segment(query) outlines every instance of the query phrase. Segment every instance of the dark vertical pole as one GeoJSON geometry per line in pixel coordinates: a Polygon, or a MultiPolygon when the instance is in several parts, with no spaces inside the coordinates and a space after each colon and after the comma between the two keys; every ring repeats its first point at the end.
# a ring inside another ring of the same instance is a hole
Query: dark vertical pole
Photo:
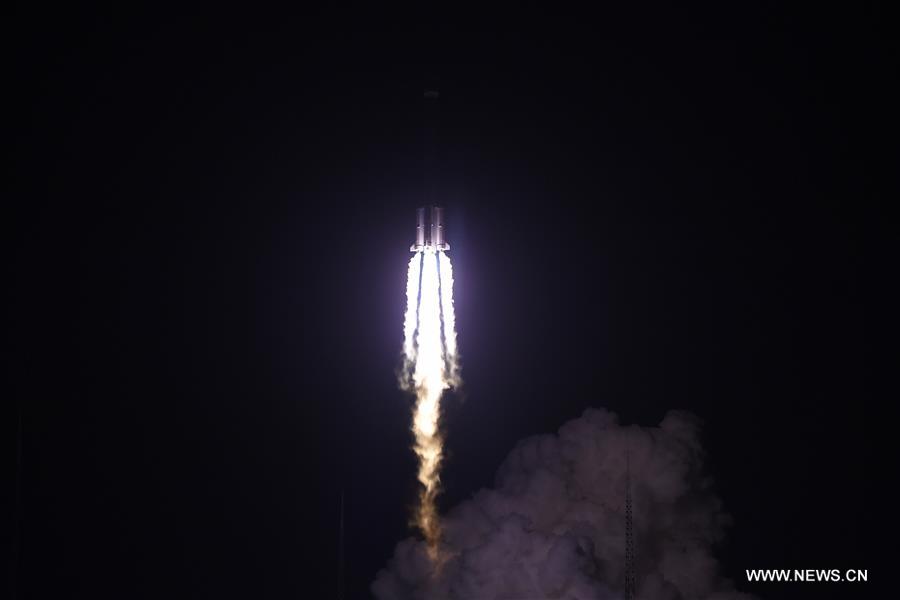
{"type": "Polygon", "coordinates": [[[626,443],[626,466],[625,489],[625,598],[628,600],[634,600],[636,589],[636,581],[634,559],[634,549],[632,503],[630,477],[630,454],[626,443]]]}
{"type": "Polygon", "coordinates": [[[16,464],[14,510],[14,528],[12,578],[12,599],[17,600],[21,597],[23,571],[23,542],[24,530],[23,525],[22,490],[23,421],[21,399],[17,403],[16,464]]]}
{"type": "Polygon", "coordinates": [[[345,536],[344,513],[344,492],[342,489],[340,504],[339,529],[339,546],[338,569],[337,596],[338,600],[344,600],[344,540],[345,536]]]}

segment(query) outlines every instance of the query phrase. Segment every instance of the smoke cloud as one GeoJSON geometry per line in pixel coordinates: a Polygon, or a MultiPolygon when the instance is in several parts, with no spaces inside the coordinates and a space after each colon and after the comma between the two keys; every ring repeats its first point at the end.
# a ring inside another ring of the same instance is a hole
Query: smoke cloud
{"type": "Polygon", "coordinates": [[[378,600],[521,600],[560,598],[572,600],[622,599],[624,585],[626,450],[629,457],[634,523],[637,598],[649,600],[750,600],[752,596],[734,591],[733,585],[720,574],[712,549],[722,537],[729,520],[703,469],[698,420],[686,412],[670,411],[657,427],[620,426],[616,415],[603,409],[588,409],[582,416],[563,425],[557,435],[532,436],[518,443],[498,470],[494,489],[482,489],[447,513],[443,521],[440,565],[430,560],[426,542],[411,537],[399,543],[387,568],[379,572],[371,588],[378,600]]]}

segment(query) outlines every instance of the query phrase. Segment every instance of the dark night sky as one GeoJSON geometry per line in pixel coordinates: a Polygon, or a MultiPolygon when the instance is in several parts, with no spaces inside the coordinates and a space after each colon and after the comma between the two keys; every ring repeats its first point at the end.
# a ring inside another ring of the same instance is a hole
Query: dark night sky
{"type": "Polygon", "coordinates": [[[673,10],[654,7],[552,18],[533,12],[460,19],[448,14],[260,15],[220,10],[195,17],[159,12],[25,13],[9,22],[15,110],[7,113],[16,179],[25,183],[5,209],[12,265],[8,273],[16,390],[24,415],[22,588],[29,598],[332,597],[336,581],[338,501],[347,492],[347,594],[359,599],[404,536],[415,491],[408,399],[396,387],[408,251],[423,194],[424,84],[440,88],[435,188],[448,213],[465,390],[446,404],[449,451],[442,504],[446,509],[487,484],[513,443],[527,435],[552,432],[589,406],[607,407],[627,422],[654,425],[670,407],[691,410],[703,419],[711,473],[734,523],[719,556],[739,587],[767,598],[864,597],[840,585],[747,587],[744,568],[872,568],[870,408],[883,394],[875,385],[870,254],[875,250],[885,193],[875,176],[888,162],[875,151],[895,57],[878,8],[859,8],[852,14],[793,9],[774,3],[766,8],[673,10]]]}

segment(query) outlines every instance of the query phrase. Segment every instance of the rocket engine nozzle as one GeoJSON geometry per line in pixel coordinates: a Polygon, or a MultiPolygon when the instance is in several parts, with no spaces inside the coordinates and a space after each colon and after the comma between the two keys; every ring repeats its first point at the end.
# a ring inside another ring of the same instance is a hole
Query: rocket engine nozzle
{"type": "Polygon", "coordinates": [[[409,248],[413,252],[418,252],[429,248],[445,251],[449,250],[449,243],[446,242],[444,230],[443,215],[443,208],[435,206],[418,208],[416,212],[417,217],[416,234],[415,243],[409,248]]]}

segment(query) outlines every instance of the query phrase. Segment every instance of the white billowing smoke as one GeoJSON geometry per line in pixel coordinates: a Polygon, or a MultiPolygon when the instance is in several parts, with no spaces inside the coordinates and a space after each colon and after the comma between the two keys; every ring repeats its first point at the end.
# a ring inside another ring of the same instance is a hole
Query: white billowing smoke
{"type": "Polygon", "coordinates": [[[415,440],[414,449],[419,459],[418,477],[421,487],[415,520],[423,534],[429,559],[436,564],[441,560],[440,540],[442,531],[436,504],[440,481],[439,472],[443,455],[443,441],[439,428],[441,396],[446,389],[460,385],[459,366],[452,292],[453,280],[450,260],[443,251],[427,247],[416,253],[409,263],[407,286],[407,307],[404,320],[404,363],[400,379],[401,388],[415,391],[416,399],[412,427],[415,440]]]}
{"type": "Polygon", "coordinates": [[[441,561],[438,568],[430,558],[428,543],[411,538],[399,543],[387,569],[380,571],[371,589],[379,600],[421,600],[542,599],[595,600],[623,598],[624,585],[626,450],[630,458],[630,476],[633,504],[637,598],[647,600],[746,600],[752,597],[735,591],[730,582],[719,574],[713,550],[729,520],[703,471],[698,420],[685,412],[669,412],[657,427],[620,426],[615,415],[605,410],[588,409],[583,416],[565,424],[556,435],[535,436],[519,442],[498,470],[495,488],[481,490],[449,512],[442,520],[441,561]]]}

